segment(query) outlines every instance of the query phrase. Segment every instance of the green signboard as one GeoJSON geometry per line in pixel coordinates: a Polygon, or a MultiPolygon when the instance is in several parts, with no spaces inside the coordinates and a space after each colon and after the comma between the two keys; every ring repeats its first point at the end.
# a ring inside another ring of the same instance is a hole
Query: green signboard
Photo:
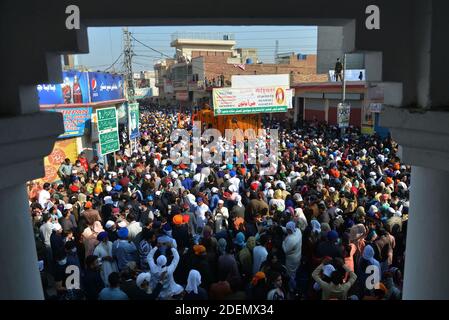
{"type": "Polygon", "coordinates": [[[120,148],[118,129],[118,120],[115,106],[111,108],[98,109],[96,112],[97,116],[97,125],[99,137],[100,149],[100,154],[105,155],[119,150],[120,148]]]}

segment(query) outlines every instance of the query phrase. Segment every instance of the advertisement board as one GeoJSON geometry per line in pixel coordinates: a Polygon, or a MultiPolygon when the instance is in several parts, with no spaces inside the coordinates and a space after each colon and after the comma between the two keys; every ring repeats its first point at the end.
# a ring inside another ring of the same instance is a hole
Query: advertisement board
{"type": "Polygon", "coordinates": [[[380,113],[382,110],[383,104],[381,103],[370,103],[369,106],[369,111],[373,113],[380,113]]]}
{"type": "Polygon", "coordinates": [[[42,84],[37,86],[39,101],[39,105],[58,104],[89,103],[88,78],[87,72],[73,71],[63,71],[63,83],[59,84],[42,84]]]}
{"type": "Polygon", "coordinates": [[[135,88],[135,99],[142,99],[152,97],[152,88],[148,87],[144,88],[135,88]]]}
{"type": "Polygon", "coordinates": [[[271,87],[277,86],[284,87],[290,87],[290,74],[275,74],[273,75],[232,75],[231,78],[232,88],[250,88],[271,87]]]}
{"type": "Polygon", "coordinates": [[[189,99],[189,95],[187,91],[179,91],[181,92],[176,92],[176,100],[181,101],[188,101],[189,99]]]}
{"type": "Polygon", "coordinates": [[[124,98],[123,87],[123,77],[120,75],[116,75],[105,73],[89,72],[90,94],[91,102],[97,102],[113,100],[122,99],[124,98]]]}
{"type": "Polygon", "coordinates": [[[83,108],[67,108],[47,109],[44,111],[59,112],[63,114],[64,128],[65,132],[58,137],[59,138],[75,137],[79,136],[83,136],[86,126],[90,124],[92,109],[88,107],[83,108]]]}
{"type": "Polygon", "coordinates": [[[100,148],[100,154],[105,155],[119,150],[120,148],[118,129],[118,119],[116,110],[115,106],[110,108],[96,109],[96,120],[99,140],[100,148]]]}
{"type": "Polygon", "coordinates": [[[350,119],[350,105],[346,103],[339,103],[337,107],[337,122],[339,127],[341,128],[345,128],[349,127],[350,119]]]}
{"type": "Polygon", "coordinates": [[[287,101],[288,105],[288,109],[293,109],[293,98],[295,94],[295,89],[287,89],[286,92],[287,101]]]}
{"type": "Polygon", "coordinates": [[[77,149],[76,138],[72,139],[68,139],[60,140],[56,141],[53,149],[50,155],[44,158],[45,175],[42,179],[38,179],[38,181],[48,182],[50,183],[55,182],[61,180],[58,174],[59,167],[63,163],[66,158],[70,159],[72,163],[78,158],[77,149]]]}
{"type": "Polygon", "coordinates": [[[129,139],[132,140],[136,139],[140,136],[139,127],[139,119],[140,115],[139,110],[139,104],[137,103],[132,103],[128,104],[128,117],[129,135],[129,139]]]}
{"type": "Polygon", "coordinates": [[[174,93],[174,88],[173,84],[170,80],[164,79],[164,92],[167,93],[174,93]]]}
{"type": "MultiPolygon", "coordinates": [[[[363,69],[355,69],[351,70],[346,70],[345,75],[346,77],[346,81],[364,81],[366,80],[365,75],[365,70],[363,69]]],[[[335,71],[334,70],[330,70],[329,73],[329,77],[331,82],[336,82],[335,73],[335,71]]],[[[339,81],[340,83],[340,78],[339,81]]]]}
{"type": "Polygon", "coordinates": [[[263,88],[249,88],[245,89],[227,88],[223,88],[213,89],[213,99],[214,115],[229,115],[246,114],[265,113],[286,112],[289,104],[287,100],[287,87],[267,87],[263,88]]]}

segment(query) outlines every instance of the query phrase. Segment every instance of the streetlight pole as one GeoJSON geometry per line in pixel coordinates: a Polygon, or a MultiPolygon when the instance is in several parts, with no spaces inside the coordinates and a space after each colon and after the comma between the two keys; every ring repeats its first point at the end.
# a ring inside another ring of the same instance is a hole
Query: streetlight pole
{"type": "Polygon", "coordinates": [[[343,89],[342,102],[345,103],[346,97],[346,75],[345,77],[346,69],[346,60],[347,56],[345,52],[344,57],[343,74],[343,89]]]}
{"type": "MultiPolygon", "coordinates": [[[[346,76],[347,56],[345,52],[344,56],[343,67],[343,73],[342,96],[342,107],[346,109],[346,76]]],[[[343,137],[345,133],[345,127],[342,127],[340,128],[341,132],[341,137],[343,137]]]]}

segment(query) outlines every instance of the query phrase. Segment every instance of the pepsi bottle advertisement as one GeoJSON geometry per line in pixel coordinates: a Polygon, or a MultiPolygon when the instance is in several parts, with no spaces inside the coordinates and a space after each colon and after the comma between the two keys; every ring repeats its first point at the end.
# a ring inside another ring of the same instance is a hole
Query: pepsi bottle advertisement
{"type": "Polygon", "coordinates": [[[63,71],[63,83],[59,84],[43,84],[37,86],[39,101],[40,105],[69,104],[75,104],[90,103],[88,87],[88,76],[86,72],[74,71],[63,71]]]}

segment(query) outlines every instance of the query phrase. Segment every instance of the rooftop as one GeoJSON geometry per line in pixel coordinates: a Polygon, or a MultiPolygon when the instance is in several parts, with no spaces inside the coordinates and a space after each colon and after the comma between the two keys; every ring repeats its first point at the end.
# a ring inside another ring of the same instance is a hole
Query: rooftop
{"type": "Polygon", "coordinates": [[[178,32],[171,35],[171,40],[172,42],[176,40],[221,40],[228,41],[230,40],[234,42],[235,38],[234,34],[230,33],[212,32],[178,32]]]}

